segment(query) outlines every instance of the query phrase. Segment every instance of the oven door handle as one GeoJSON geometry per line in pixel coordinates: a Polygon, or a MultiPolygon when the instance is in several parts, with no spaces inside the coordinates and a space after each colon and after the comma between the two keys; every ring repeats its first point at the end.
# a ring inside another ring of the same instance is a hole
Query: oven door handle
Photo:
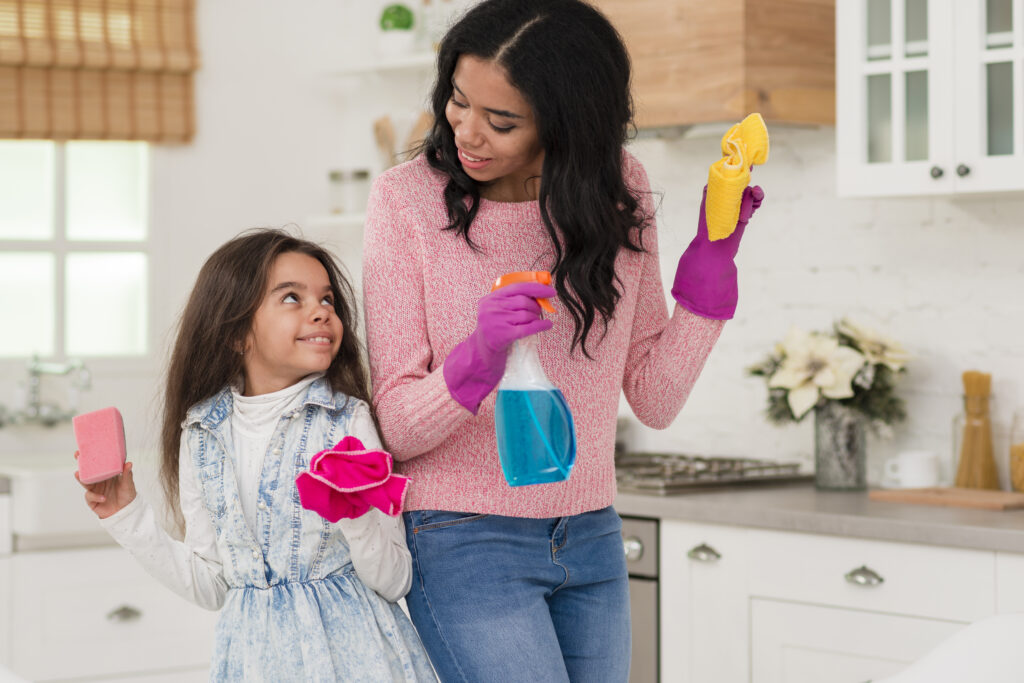
{"type": "Polygon", "coordinates": [[[721,558],[721,554],[712,547],[703,543],[688,550],[687,557],[691,559],[703,562],[715,562],[721,558]]]}

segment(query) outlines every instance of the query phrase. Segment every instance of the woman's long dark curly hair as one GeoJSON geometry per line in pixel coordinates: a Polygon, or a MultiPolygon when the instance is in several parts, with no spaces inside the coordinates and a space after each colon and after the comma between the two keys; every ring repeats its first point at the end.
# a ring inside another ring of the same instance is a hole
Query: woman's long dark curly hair
{"type": "Polygon", "coordinates": [[[216,394],[243,373],[243,356],[239,354],[252,327],[254,316],[265,296],[270,272],[277,257],[285,253],[302,253],[317,259],[327,271],[334,300],[334,309],[343,326],[342,345],[325,374],[332,389],[369,403],[370,392],[364,352],[357,333],[357,317],[353,288],[331,254],[317,244],[276,229],[256,229],[241,234],[218,248],[203,265],[180,320],[178,331],[167,372],[161,438],[161,478],[164,492],[176,523],[181,524],[179,493],[179,453],[182,424],[190,407],[216,394]]]}
{"type": "Polygon", "coordinates": [[[623,43],[613,26],[598,10],[579,0],[485,0],[469,10],[447,33],[440,44],[431,102],[434,124],[422,147],[429,164],[449,177],[444,193],[451,229],[473,246],[469,231],[480,204],[480,187],[461,169],[452,129],[444,113],[453,92],[452,78],[460,55],[471,55],[498,64],[533,108],[544,158],[538,198],[540,211],[555,252],[553,271],[554,287],[576,323],[572,349],[579,345],[588,358],[587,341],[598,314],[605,329],[622,294],[613,264],[620,249],[643,251],[641,233],[647,222],[636,191],[626,186],[623,176],[623,145],[633,129],[633,106],[630,91],[630,59],[623,43]]]}

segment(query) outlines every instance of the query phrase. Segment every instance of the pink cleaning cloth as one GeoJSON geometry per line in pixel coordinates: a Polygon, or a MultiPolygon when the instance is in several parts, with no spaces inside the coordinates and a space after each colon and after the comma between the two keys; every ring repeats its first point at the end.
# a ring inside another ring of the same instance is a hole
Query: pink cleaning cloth
{"type": "Polygon", "coordinates": [[[309,470],[301,472],[296,479],[301,505],[305,508],[316,512],[332,523],[342,518],[358,518],[374,507],[391,516],[400,515],[409,478],[392,472],[392,456],[380,449],[367,450],[359,439],[348,435],[332,448],[318,452],[311,458],[309,470]]]}
{"type": "Polygon", "coordinates": [[[97,483],[121,474],[126,458],[125,436],[122,417],[116,406],[74,416],[72,420],[74,433],[78,447],[78,468],[79,480],[85,484],[97,483]]]}

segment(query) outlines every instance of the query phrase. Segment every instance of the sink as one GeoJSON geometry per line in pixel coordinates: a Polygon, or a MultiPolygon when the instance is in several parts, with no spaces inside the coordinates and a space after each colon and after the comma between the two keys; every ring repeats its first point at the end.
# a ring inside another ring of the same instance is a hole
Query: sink
{"type": "Polygon", "coordinates": [[[74,477],[76,462],[66,454],[55,456],[28,454],[0,456],[0,479],[7,480],[8,493],[11,515],[10,528],[18,542],[24,537],[67,537],[70,541],[63,545],[76,545],[87,542],[96,542],[96,535],[109,537],[99,524],[95,515],[87,506],[83,498],[84,490],[74,477]]]}

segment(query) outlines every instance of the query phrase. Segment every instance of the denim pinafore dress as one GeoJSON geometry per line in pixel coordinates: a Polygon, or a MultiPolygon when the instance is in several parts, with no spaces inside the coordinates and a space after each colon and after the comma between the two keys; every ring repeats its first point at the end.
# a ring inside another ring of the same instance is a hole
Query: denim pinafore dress
{"type": "Polygon", "coordinates": [[[436,681],[417,633],[399,606],[385,601],[356,576],[341,529],[301,506],[294,478],[308,466],[311,455],[338,442],[346,433],[354,402],[342,394],[333,394],[323,378],[311,384],[301,407],[281,418],[266,453],[259,481],[256,529],[251,531],[243,516],[235,478],[230,420],[232,401],[229,389],[193,407],[185,420],[185,433],[206,508],[213,519],[224,576],[229,588],[218,624],[211,667],[211,681],[370,681],[436,681]]]}

